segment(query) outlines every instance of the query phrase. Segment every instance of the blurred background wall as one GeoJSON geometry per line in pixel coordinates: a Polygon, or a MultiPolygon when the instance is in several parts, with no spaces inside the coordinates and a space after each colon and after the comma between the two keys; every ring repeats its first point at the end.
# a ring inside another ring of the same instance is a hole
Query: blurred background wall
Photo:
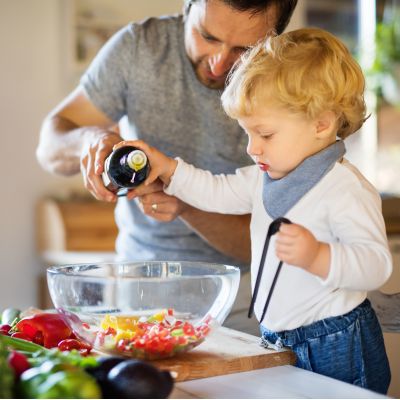
{"type": "MultiPolygon", "coordinates": [[[[0,205],[0,309],[10,306],[23,308],[31,305],[38,306],[38,288],[37,281],[44,268],[43,263],[36,251],[35,232],[36,232],[35,211],[38,199],[51,195],[65,197],[74,192],[83,192],[80,175],[72,178],[54,177],[42,170],[36,161],[35,154],[41,122],[47,113],[74,87],[82,70],[82,66],[71,60],[71,49],[72,21],[70,17],[74,10],[70,0],[0,0],[0,124],[2,132],[0,163],[2,182],[0,205]]],[[[130,10],[125,11],[125,17],[128,21],[130,11],[133,19],[140,19],[150,15],[180,12],[182,4],[181,0],[153,0],[145,2],[137,1],[130,1],[130,10]]],[[[119,0],[108,3],[116,4],[119,0]]]]}

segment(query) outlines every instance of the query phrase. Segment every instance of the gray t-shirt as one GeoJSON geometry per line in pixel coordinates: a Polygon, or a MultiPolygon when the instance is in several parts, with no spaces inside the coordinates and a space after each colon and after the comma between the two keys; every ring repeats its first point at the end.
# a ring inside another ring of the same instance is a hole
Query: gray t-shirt
{"type": "MultiPolygon", "coordinates": [[[[117,123],[126,115],[129,128],[122,133],[125,139],[140,138],[172,157],[179,156],[188,162],[214,173],[233,173],[235,169],[252,163],[246,153],[246,136],[238,124],[225,115],[220,102],[221,91],[208,89],[198,81],[184,48],[184,27],[182,15],[148,19],[140,23],[131,24],[117,32],[101,50],[80,81],[92,103],[117,123]]],[[[144,215],[138,207],[136,201],[129,201],[125,198],[119,198],[116,210],[116,220],[119,230],[116,248],[120,258],[126,260],[195,260],[235,264],[233,260],[216,251],[178,219],[170,223],[162,223],[144,215]]]]}

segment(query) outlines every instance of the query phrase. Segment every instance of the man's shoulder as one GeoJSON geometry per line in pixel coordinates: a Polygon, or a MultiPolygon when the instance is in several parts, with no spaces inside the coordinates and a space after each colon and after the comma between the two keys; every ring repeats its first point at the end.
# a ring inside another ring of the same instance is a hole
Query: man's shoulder
{"type": "Polygon", "coordinates": [[[179,38],[182,31],[183,33],[183,16],[177,14],[177,15],[154,17],[150,17],[138,22],[131,23],[129,26],[129,31],[140,41],[151,46],[157,46],[159,47],[167,41],[171,40],[171,38],[179,38]]]}

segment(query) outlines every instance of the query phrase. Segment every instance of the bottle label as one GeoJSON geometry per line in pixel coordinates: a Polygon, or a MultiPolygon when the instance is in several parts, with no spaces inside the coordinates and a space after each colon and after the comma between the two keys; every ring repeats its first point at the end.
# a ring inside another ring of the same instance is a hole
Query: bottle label
{"type": "Polygon", "coordinates": [[[143,151],[139,150],[135,150],[130,153],[129,154],[127,158],[127,162],[130,168],[137,172],[145,167],[147,163],[147,157],[143,151]]]}
{"type": "Polygon", "coordinates": [[[103,183],[106,188],[110,185],[111,185],[111,181],[106,171],[105,170],[102,174],[102,177],[103,183]]]}
{"type": "Polygon", "coordinates": [[[118,188],[118,186],[111,180],[109,175],[108,172],[111,158],[110,156],[106,158],[104,165],[104,170],[102,174],[102,178],[104,186],[109,190],[112,191],[116,191],[118,188]]]}

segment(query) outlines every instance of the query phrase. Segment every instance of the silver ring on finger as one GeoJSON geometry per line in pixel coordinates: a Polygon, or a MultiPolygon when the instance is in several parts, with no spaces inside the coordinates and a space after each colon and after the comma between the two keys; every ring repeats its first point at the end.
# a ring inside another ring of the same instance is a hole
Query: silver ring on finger
{"type": "Polygon", "coordinates": [[[152,212],[156,212],[158,207],[158,204],[154,203],[151,205],[152,212]]]}

